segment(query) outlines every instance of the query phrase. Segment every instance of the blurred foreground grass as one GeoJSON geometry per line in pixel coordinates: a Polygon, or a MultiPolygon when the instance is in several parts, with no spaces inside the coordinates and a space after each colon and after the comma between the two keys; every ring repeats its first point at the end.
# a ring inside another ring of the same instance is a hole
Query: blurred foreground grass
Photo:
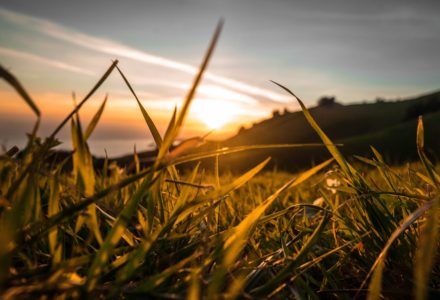
{"type": "Polygon", "coordinates": [[[217,29],[199,71],[180,111],[174,113],[166,132],[162,137],[125,76],[114,61],[99,81],[49,137],[43,140],[37,136],[40,112],[32,99],[12,74],[0,67],[0,74],[22,97],[36,114],[37,121],[26,148],[19,152],[14,147],[2,155],[0,161],[0,296],[5,299],[26,298],[169,298],[176,299],[293,298],[304,299],[341,298],[398,299],[411,294],[416,299],[438,298],[440,294],[439,241],[440,175],[424,153],[423,122],[419,120],[416,141],[420,158],[420,163],[399,167],[389,167],[376,150],[372,148],[372,158],[356,157],[347,160],[320,128],[299,99],[288,89],[280,85],[299,102],[308,121],[322,139],[322,145],[259,145],[224,149],[203,153],[185,154],[197,145],[191,140],[175,148],[171,148],[183,124],[195,92],[209,61],[221,30],[221,24],[217,29]],[[158,147],[158,154],[152,166],[142,168],[135,152],[133,173],[106,162],[101,170],[95,169],[87,143],[106,105],[106,99],[88,126],[84,130],[79,117],[79,110],[111,73],[118,71],[134,96],[158,147]],[[312,146],[326,147],[333,158],[299,174],[261,172],[268,160],[262,162],[240,176],[218,175],[218,162],[212,173],[205,172],[199,164],[190,172],[180,173],[176,165],[209,157],[218,159],[219,155],[267,147],[307,147],[312,146]],[[54,165],[47,158],[57,144],[56,135],[69,122],[74,150],[64,163],[54,165]],[[69,160],[73,161],[73,172],[63,172],[63,165],[69,160]]]}

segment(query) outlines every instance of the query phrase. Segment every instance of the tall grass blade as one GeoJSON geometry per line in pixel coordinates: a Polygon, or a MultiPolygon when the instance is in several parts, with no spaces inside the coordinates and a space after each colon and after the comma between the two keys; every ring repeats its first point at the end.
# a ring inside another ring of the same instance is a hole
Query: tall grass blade
{"type": "Polygon", "coordinates": [[[105,240],[98,252],[89,270],[86,284],[87,286],[87,290],[90,291],[94,289],[97,283],[99,276],[110,258],[110,255],[122,236],[130,219],[134,214],[138,205],[142,198],[154,182],[152,171],[147,178],[143,182],[129,201],[125,206],[111,229],[105,238],[105,240]]]}
{"type": "Polygon", "coordinates": [[[169,122],[166,130],[164,135],[164,139],[168,139],[170,138],[169,136],[174,132],[176,124],[177,111],[177,107],[174,107],[173,113],[171,118],[169,122]]]}
{"type": "Polygon", "coordinates": [[[200,253],[195,253],[195,254],[183,259],[177,263],[169,267],[160,273],[152,276],[142,281],[135,289],[134,293],[147,293],[152,291],[157,288],[166,280],[171,276],[182,269],[182,268],[193,260],[200,256],[200,253]]]}
{"type": "MultiPolygon", "coordinates": [[[[95,192],[95,174],[93,166],[93,160],[87,144],[83,135],[81,126],[78,114],[76,118],[71,120],[72,128],[72,143],[74,151],[73,154],[73,176],[81,192],[87,197],[92,196],[95,192]]],[[[88,225],[89,229],[93,232],[97,240],[101,245],[102,239],[96,214],[96,209],[95,204],[91,204],[87,209],[87,217],[82,215],[79,216],[76,223],[75,232],[78,232],[85,221],[88,225]]]]}
{"type": "Polygon", "coordinates": [[[86,129],[84,136],[85,141],[87,141],[94,130],[100,119],[105,108],[106,103],[108,98],[108,95],[106,95],[104,100],[97,112],[95,114],[90,123],[86,129]]]}
{"type": "Polygon", "coordinates": [[[199,84],[207,67],[211,57],[214,51],[215,47],[220,35],[223,25],[223,19],[218,24],[213,36],[209,47],[206,53],[202,63],[191,87],[185,99],[182,107],[178,115],[173,129],[163,142],[163,144],[159,150],[156,165],[159,165],[167,153],[174,140],[178,135],[181,128],[183,124],[199,84]]]}
{"type": "MultiPolygon", "coordinates": [[[[65,125],[80,109],[95,92],[102,84],[108,77],[116,66],[118,62],[116,59],[95,85],[83,99],[74,109],[73,111],[69,113],[65,119],[58,125],[47,139],[40,149],[34,155],[34,159],[26,168],[20,175],[11,185],[8,191],[7,196],[8,199],[11,198],[28,173],[34,168],[36,164],[40,163],[42,158],[46,155],[48,150],[54,145],[54,141],[55,137],[59,132],[65,125]]],[[[38,119],[33,131],[32,136],[32,140],[35,135],[39,125],[39,119],[38,119]]]]}
{"type": "Polygon", "coordinates": [[[240,254],[247,242],[249,237],[253,231],[253,230],[260,219],[269,206],[278,198],[280,194],[292,186],[296,179],[292,179],[292,180],[286,183],[249,214],[235,227],[231,231],[228,237],[225,242],[224,246],[225,250],[223,263],[225,268],[229,267],[234,263],[236,259],[240,254]]]}
{"type": "Polygon", "coordinates": [[[424,149],[424,132],[423,119],[421,115],[418,120],[417,131],[417,148],[420,159],[424,166],[426,171],[437,189],[440,189],[439,175],[435,172],[435,169],[433,165],[426,155],[424,149]]]}
{"type": "Polygon", "coordinates": [[[310,251],[312,247],[317,241],[320,235],[323,231],[330,218],[325,212],[324,215],[318,225],[299,251],[293,259],[285,265],[281,271],[276,274],[273,278],[263,285],[251,291],[251,294],[258,296],[266,295],[271,291],[275,290],[278,286],[290,276],[291,276],[295,269],[302,263],[306,256],[310,251]]]}
{"type": "Polygon", "coordinates": [[[36,104],[35,103],[21,84],[15,77],[14,75],[13,75],[1,65],[0,66],[0,77],[1,77],[12,86],[28,105],[39,119],[41,115],[41,113],[36,104]]]}
{"type": "MultiPolygon", "coordinates": [[[[214,199],[220,199],[229,193],[243,186],[253,178],[260,172],[261,172],[270,160],[268,157],[267,159],[248,171],[232,181],[231,183],[225,184],[219,188],[215,190],[209,192],[205,195],[200,197],[199,202],[204,203],[210,202],[214,199]]],[[[188,216],[192,212],[188,211],[183,211],[178,217],[176,222],[179,222],[188,216]]]]}
{"type": "MultiPolygon", "coordinates": [[[[382,274],[383,270],[383,266],[378,268],[379,264],[384,264],[386,259],[387,253],[389,249],[396,239],[406,230],[429,209],[433,206],[433,201],[431,201],[426,203],[422,206],[417,209],[403,220],[401,224],[392,234],[388,240],[386,244],[380,253],[377,258],[363,282],[359,288],[360,291],[365,285],[372,274],[373,276],[370,285],[369,290],[373,291],[372,297],[377,297],[380,295],[382,274]]],[[[377,298],[370,298],[373,299],[379,299],[377,298]]]]}
{"type": "Polygon", "coordinates": [[[339,164],[342,170],[348,174],[350,174],[354,171],[337,148],[324,132],[319,126],[311,115],[309,111],[304,104],[291,90],[280,84],[274,81],[271,81],[275,84],[282,88],[296,99],[300,105],[304,115],[309,123],[312,127],[317,133],[320,137],[326,146],[328,150],[339,164]]]}
{"type": "Polygon", "coordinates": [[[267,164],[270,160],[270,158],[268,158],[253,168],[234,180],[232,183],[221,186],[220,189],[212,191],[212,192],[203,197],[203,198],[208,199],[215,199],[220,197],[234,190],[239,188],[249,181],[251,179],[257,174],[263,170],[263,169],[267,164]]]}
{"type": "MultiPolygon", "coordinates": [[[[58,182],[58,177],[61,174],[56,174],[59,175],[50,179],[50,191],[48,207],[48,218],[60,212],[60,202],[58,182]]],[[[53,228],[49,231],[48,238],[50,251],[52,258],[52,263],[54,266],[59,264],[62,259],[62,245],[59,241],[59,236],[58,238],[59,233],[58,228],[53,228]]]]}
{"type": "Polygon", "coordinates": [[[439,232],[440,226],[439,222],[440,216],[440,203],[439,198],[435,198],[432,209],[427,214],[426,219],[421,229],[414,265],[415,279],[415,298],[418,300],[422,300],[427,298],[428,286],[429,281],[432,270],[435,264],[438,251],[439,237],[439,232]]]}
{"type": "MultiPolygon", "coordinates": [[[[418,300],[422,300],[427,298],[427,289],[431,272],[435,262],[439,240],[439,235],[440,225],[439,221],[440,215],[440,197],[438,197],[433,200],[433,207],[427,214],[424,224],[422,226],[419,238],[414,266],[415,284],[415,298],[418,300]]],[[[424,130],[422,117],[420,116],[418,121],[417,134],[417,147],[420,158],[428,174],[438,191],[440,190],[440,186],[437,180],[434,167],[424,152],[424,130]]]]}
{"type": "Polygon", "coordinates": [[[207,151],[199,152],[193,154],[189,154],[178,157],[170,162],[170,164],[177,165],[206,158],[208,158],[222,155],[226,155],[240,152],[257,150],[270,149],[308,148],[323,147],[323,144],[319,143],[306,143],[302,144],[274,144],[254,145],[240,146],[230,147],[226,147],[219,149],[207,151]]]}
{"type": "Polygon", "coordinates": [[[158,148],[160,148],[162,143],[162,139],[159,133],[157,128],[148,113],[143,106],[141,102],[137,96],[131,85],[119,67],[116,66],[117,69],[127,86],[135,98],[141,111],[145,121],[153,137],[158,148]]]}
{"type": "Polygon", "coordinates": [[[81,108],[98,89],[105,81],[109,76],[117,65],[119,60],[115,60],[94,86],[89,92],[80,102],[63,120],[54,130],[49,137],[48,140],[52,140],[65,125],[81,108]]]}

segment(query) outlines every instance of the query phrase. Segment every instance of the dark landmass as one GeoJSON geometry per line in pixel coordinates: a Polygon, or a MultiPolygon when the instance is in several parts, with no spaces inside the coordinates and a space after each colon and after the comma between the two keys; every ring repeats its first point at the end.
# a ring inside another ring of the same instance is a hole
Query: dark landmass
{"type": "MultiPolygon", "coordinates": [[[[310,112],[317,122],[334,143],[343,144],[340,149],[342,153],[349,156],[353,154],[360,155],[372,156],[370,145],[376,148],[385,158],[390,163],[400,163],[417,158],[416,139],[417,118],[423,116],[425,131],[425,144],[428,152],[436,162],[440,151],[440,91],[400,101],[387,101],[379,100],[374,103],[343,105],[333,101],[320,101],[318,106],[310,108],[310,112]]],[[[319,137],[307,122],[302,112],[288,112],[274,113],[273,117],[256,124],[249,128],[241,128],[238,134],[224,141],[209,143],[200,149],[204,151],[210,149],[247,145],[311,143],[321,142],[319,137]]],[[[257,150],[220,157],[220,166],[224,169],[234,171],[247,169],[271,155],[273,163],[269,166],[288,171],[296,171],[310,166],[330,157],[326,149],[322,148],[306,148],[267,150],[257,150]]]]}

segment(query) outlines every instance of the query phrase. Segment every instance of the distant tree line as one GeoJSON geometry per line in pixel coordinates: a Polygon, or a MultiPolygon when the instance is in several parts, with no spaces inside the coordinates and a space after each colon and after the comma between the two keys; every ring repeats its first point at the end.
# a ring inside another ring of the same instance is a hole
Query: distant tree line
{"type": "MultiPolygon", "coordinates": [[[[322,97],[318,99],[317,104],[318,107],[324,107],[331,106],[339,103],[336,102],[336,97],[332,96],[322,96],[322,97]]],[[[282,110],[276,109],[272,111],[272,118],[278,118],[288,114],[291,113],[286,107],[282,110]]],[[[244,126],[240,126],[238,133],[242,133],[246,131],[247,130],[244,126]]],[[[252,127],[256,125],[256,123],[252,123],[252,127]]]]}
{"type": "Polygon", "coordinates": [[[335,104],[336,102],[336,100],[334,96],[323,96],[318,100],[317,104],[319,107],[326,106],[330,106],[335,104]]]}
{"type": "MultiPolygon", "coordinates": [[[[319,107],[324,106],[330,106],[336,104],[336,98],[333,96],[324,96],[320,98],[319,98],[317,102],[317,106],[319,107]]],[[[286,108],[285,107],[283,111],[276,109],[272,111],[272,118],[276,118],[290,113],[290,111],[286,108]]]]}

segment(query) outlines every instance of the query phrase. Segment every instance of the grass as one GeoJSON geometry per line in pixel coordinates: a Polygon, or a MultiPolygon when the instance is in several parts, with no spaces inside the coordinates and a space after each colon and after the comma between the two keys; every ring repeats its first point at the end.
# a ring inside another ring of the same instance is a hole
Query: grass
{"type": "Polygon", "coordinates": [[[282,85],[277,84],[298,101],[308,122],[321,139],[323,144],[269,145],[222,149],[195,154],[184,154],[197,144],[189,142],[170,150],[182,127],[195,92],[211,57],[221,29],[220,24],[181,110],[174,113],[165,134],[161,135],[124,74],[115,61],[89,93],[45,140],[37,136],[40,112],[32,99],[14,76],[0,67],[0,75],[16,89],[37,116],[37,123],[26,147],[20,153],[14,148],[2,155],[0,161],[0,294],[3,299],[28,298],[164,298],[181,299],[289,298],[310,299],[333,298],[399,298],[411,294],[417,299],[436,298],[440,293],[439,244],[440,178],[438,171],[425,154],[423,121],[419,119],[416,142],[421,162],[399,167],[389,167],[378,152],[372,147],[372,158],[358,156],[348,159],[322,130],[299,98],[282,85]],[[100,86],[111,72],[117,70],[137,102],[159,150],[153,166],[142,168],[135,152],[133,173],[106,161],[102,169],[95,169],[87,142],[97,124],[106,104],[105,100],[88,126],[83,130],[79,115],[80,108],[100,86]],[[326,147],[333,158],[297,174],[263,172],[269,158],[238,176],[219,174],[219,156],[268,147],[308,148],[317,146],[326,147]],[[55,165],[48,159],[57,143],[56,134],[70,122],[74,150],[64,163],[73,162],[72,172],[63,172],[63,163],[55,165]],[[208,157],[216,158],[215,170],[204,170],[199,161],[208,157]],[[189,162],[196,163],[192,171],[183,173],[177,166],[189,162]]]}

